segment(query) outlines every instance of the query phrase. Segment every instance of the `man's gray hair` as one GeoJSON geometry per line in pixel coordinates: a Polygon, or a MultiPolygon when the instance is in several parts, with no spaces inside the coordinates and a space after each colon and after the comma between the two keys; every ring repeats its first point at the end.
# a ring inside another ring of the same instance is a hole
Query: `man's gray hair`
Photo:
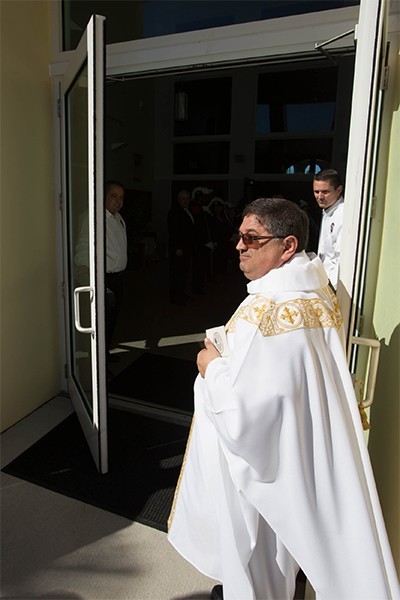
{"type": "Polygon", "coordinates": [[[253,215],[264,228],[273,236],[286,237],[290,235],[295,236],[298,242],[297,252],[305,250],[308,242],[309,222],[307,214],[294,203],[286,199],[278,198],[260,198],[253,201],[246,206],[243,212],[243,217],[253,215]]]}

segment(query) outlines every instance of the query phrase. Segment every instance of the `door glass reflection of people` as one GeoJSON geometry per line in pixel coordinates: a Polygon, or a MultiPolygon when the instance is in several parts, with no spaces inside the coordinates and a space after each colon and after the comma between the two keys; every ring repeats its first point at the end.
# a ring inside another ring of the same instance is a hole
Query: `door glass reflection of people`
{"type": "MultiPolygon", "coordinates": [[[[106,242],[106,275],[105,279],[106,295],[105,305],[106,309],[106,344],[107,358],[110,363],[118,360],[118,356],[110,353],[112,339],[121,305],[123,293],[123,274],[127,265],[127,239],[126,226],[123,218],[119,213],[123,206],[124,200],[124,187],[119,181],[112,180],[105,182],[105,220],[106,242]]],[[[80,285],[88,285],[89,259],[89,239],[88,212],[81,216],[80,230],[75,248],[74,262],[77,280],[80,285]]]]}
{"type": "Polygon", "coordinates": [[[195,242],[194,227],[194,218],[189,209],[191,197],[189,190],[181,189],[178,194],[172,205],[168,215],[169,255],[169,289],[170,303],[178,305],[185,305],[187,301],[186,288],[191,270],[195,242]]]}

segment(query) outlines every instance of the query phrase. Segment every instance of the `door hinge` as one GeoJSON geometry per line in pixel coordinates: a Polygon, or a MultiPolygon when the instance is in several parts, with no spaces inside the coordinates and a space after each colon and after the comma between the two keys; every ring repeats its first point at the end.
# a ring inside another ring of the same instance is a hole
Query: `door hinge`
{"type": "Polygon", "coordinates": [[[61,100],[59,97],[57,100],[57,114],[58,118],[61,118],[61,100]]]}
{"type": "Polygon", "coordinates": [[[385,91],[388,89],[389,79],[389,66],[387,65],[385,66],[384,67],[382,73],[380,89],[381,91],[385,91]]]}
{"type": "Polygon", "coordinates": [[[59,195],[59,208],[62,212],[63,210],[63,197],[61,192],[59,195]]]}
{"type": "Polygon", "coordinates": [[[365,319],[363,314],[360,314],[358,318],[357,325],[356,329],[357,329],[358,334],[359,338],[361,336],[363,332],[364,322],[365,319]]]}
{"type": "Polygon", "coordinates": [[[373,219],[375,218],[376,214],[377,201],[377,197],[375,196],[374,195],[371,199],[370,214],[370,218],[373,219]]]}
{"type": "Polygon", "coordinates": [[[63,282],[65,281],[61,282],[61,295],[64,299],[65,297],[65,282],[63,282]]]}

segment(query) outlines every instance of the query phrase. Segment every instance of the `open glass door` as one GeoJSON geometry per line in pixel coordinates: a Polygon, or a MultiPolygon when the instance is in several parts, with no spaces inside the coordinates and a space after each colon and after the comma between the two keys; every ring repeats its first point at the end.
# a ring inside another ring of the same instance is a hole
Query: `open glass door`
{"type": "Polygon", "coordinates": [[[107,407],[105,353],[104,284],[105,263],[103,150],[104,140],[103,130],[104,112],[103,106],[104,86],[104,17],[93,15],[74,54],[62,83],[63,182],[65,243],[66,287],[66,299],[68,328],[68,378],[70,395],[98,469],[102,474],[108,471],[107,445],[107,407]]]}
{"type": "Polygon", "coordinates": [[[349,340],[349,351],[351,347],[351,336],[358,333],[356,320],[362,291],[368,245],[369,225],[375,176],[375,169],[383,89],[381,84],[386,53],[385,27],[387,20],[388,4],[387,0],[361,0],[358,26],[356,30],[356,55],[348,154],[345,196],[351,201],[345,203],[338,290],[338,296],[349,340]]]}
{"type": "MultiPolygon", "coordinates": [[[[347,350],[350,369],[354,377],[360,403],[363,408],[368,408],[373,402],[380,347],[379,341],[372,337],[363,337],[362,311],[366,290],[366,281],[369,262],[371,227],[371,220],[374,210],[374,199],[376,175],[376,169],[387,56],[386,29],[388,14],[388,0],[361,0],[359,20],[356,36],[357,45],[348,156],[345,197],[349,199],[345,204],[338,290],[338,297],[348,335],[347,350]]],[[[371,328],[365,327],[367,335],[371,335],[371,328]]]]}

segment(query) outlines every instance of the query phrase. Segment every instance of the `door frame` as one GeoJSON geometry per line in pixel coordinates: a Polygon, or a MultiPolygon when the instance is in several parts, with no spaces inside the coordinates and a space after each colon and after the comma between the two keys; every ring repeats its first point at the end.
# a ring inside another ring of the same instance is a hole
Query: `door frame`
{"type": "Polygon", "coordinates": [[[348,353],[351,353],[351,336],[356,333],[357,327],[356,318],[363,291],[363,279],[362,272],[367,260],[368,233],[375,176],[375,167],[377,152],[376,142],[379,128],[379,115],[381,107],[379,85],[385,53],[385,27],[387,23],[388,0],[361,0],[360,15],[357,31],[357,46],[350,127],[347,165],[345,194],[351,201],[345,202],[339,277],[337,294],[348,336],[348,353]],[[372,39],[376,40],[374,44],[370,44],[372,39]]]}
{"type": "MultiPolygon", "coordinates": [[[[315,13],[311,13],[231,26],[177,34],[110,45],[106,47],[107,62],[106,77],[131,73],[155,75],[182,68],[193,72],[197,68],[237,65],[255,61],[282,61],[284,56],[299,54],[303,60],[307,56],[316,58],[315,44],[321,43],[352,29],[359,20],[359,6],[354,6],[315,13]],[[165,48],[173,49],[173,56],[165,48]]],[[[61,18],[60,1],[54,1],[51,7],[53,29],[55,33],[53,40],[53,60],[48,68],[56,89],[71,59],[72,52],[61,52],[61,18]]],[[[349,46],[349,37],[335,41],[334,48],[343,48],[349,46]]]]}
{"type": "Polygon", "coordinates": [[[107,424],[107,397],[105,363],[105,285],[104,182],[103,172],[104,152],[104,17],[93,15],[60,84],[61,148],[61,161],[60,165],[62,182],[64,277],[64,287],[66,338],[66,374],[70,396],[98,470],[102,473],[106,473],[108,469],[107,424]],[[91,407],[88,411],[81,386],[75,375],[75,356],[73,356],[72,333],[79,320],[74,304],[76,289],[72,279],[71,254],[69,230],[70,207],[68,194],[69,184],[69,157],[67,153],[68,136],[67,131],[67,95],[80,73],[87,62],[88,146],[88,229],[89,283],[87,287],[90,297],[90,325],[84,333],[90,337],[91,377],[91,407]]]}

